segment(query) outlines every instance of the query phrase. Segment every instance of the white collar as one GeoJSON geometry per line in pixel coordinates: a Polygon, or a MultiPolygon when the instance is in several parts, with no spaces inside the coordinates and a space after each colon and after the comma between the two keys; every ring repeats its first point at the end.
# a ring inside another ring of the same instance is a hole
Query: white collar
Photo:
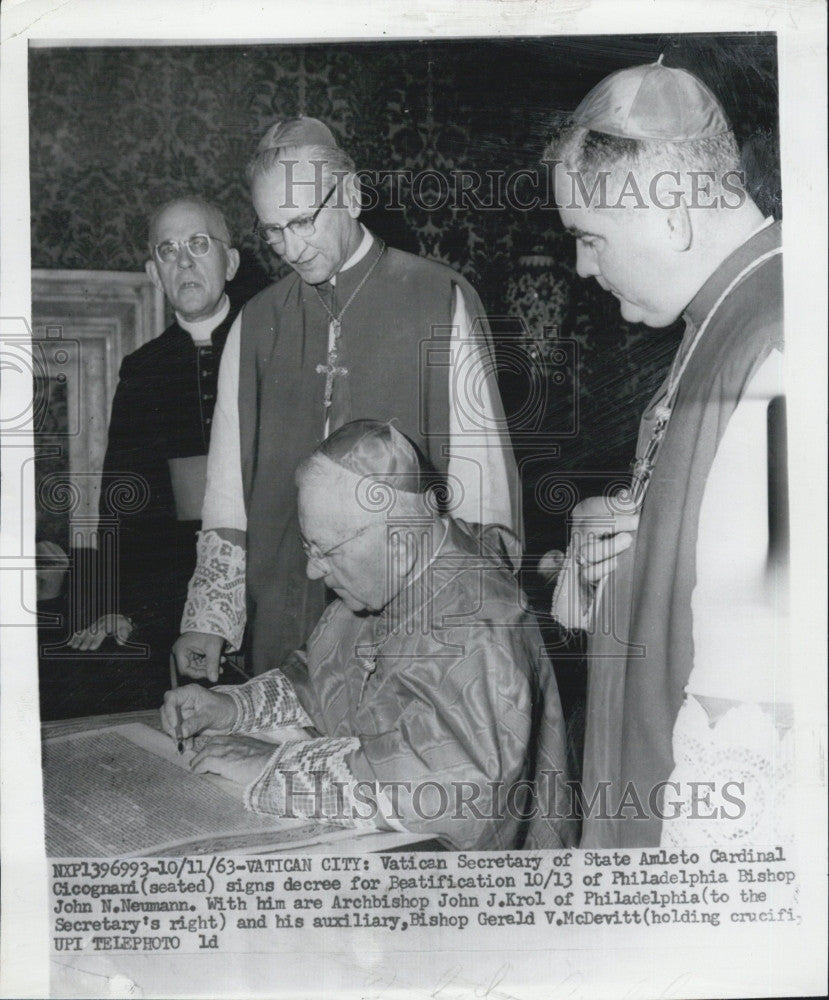
{"type": "Polygon", "coordinates": [[[749,234],[745,242],[752,238],[760,232],[773,224],[775,220],[773,216],[767,216],[759,226],[749,234]]]}
{"type": "Polygon", "coordinates": [[[177,312],[175,313],[178,324],[189,333],[195,344],[202,345],[210,342],[212,333],[226,318],[230,309],[230,303],[227,295],[223,294],[219,307],[214,314],[206,318],[193,321],[186,320],[177,312]]]}
{"type": "MultiPolygon", "coordinates": [[[[353,267],[363,259],[369,251],[374,239],[372,235],[364,225],[360,222],[360,227],[363,234],[362,239],[356,250],[347,260],[338,273],[341,273],[353,267]]],[[[336,274],[329,279],[331,284],[336,284],[336,274]]]]}

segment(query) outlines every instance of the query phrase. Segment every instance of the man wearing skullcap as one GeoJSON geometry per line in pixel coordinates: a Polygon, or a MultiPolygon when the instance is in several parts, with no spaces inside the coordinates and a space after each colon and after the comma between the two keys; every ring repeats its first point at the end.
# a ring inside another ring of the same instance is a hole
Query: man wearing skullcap
{"type": "Polygon", "coordinates": [[[349,827],[403,830],[438,838],[448,847],[468,849],[557,848],[573,842],[571,807],[564,781],[564,727],[554,674],[533,616],[524,611],[497,530],[472,531],[464,523],[439,514],[412,443],[391,425],[360,419],[341,426],[297,470],[299,521],[308,578],[322,579],[337,597],[325,610],[302,652],[294,652],[281,666],[239,687],[189,685],[166,694],[161,723],[171,736],[215,735],[192,762],[197,771],[214,771],[244,784],[246,805],[255,812],[333,820],[349,827]],[[275,724],[307,728],[306,739],[289,739],[278,747],[250,737],[275,724]]]}
{"type": "Polygon", "coordinates": [[[324,607],[324,587],[304,577],[292,479],[299,462],[329,433],[354,417],[395,418],[448,484],[455,514],[475,523],[497,523],[521,535],[518,481],[496,383],[483,307],[471,286],[451,268],[385,246],[360,223],[360,192],[354,164],[322,122],[304,117],[278,122],[267,131],[247,169],[259,234],[293,271],[247,304],[230,335],[221,374],[197,569],[190,586],[176,656],[184,673],[215,679],[222,647],[239,647],[246,619],[254,674],[278,665],[286,653],[300,644],[324,607]]]}
{"type": "Polygon", "coordinates": [[[708,88],[686,70],[667,68],[660,62],[616,72],[593,89],[546,152],[555,163],[557,201],[563,225],[576,237],[578,273],[593,278],[618,299],[624,319],[662,328],[683,315],[687,329],[666,380],[642,416],[630,490],[616,496],[586,500],[572,511],[573,536],[554,596],[553,613],[565,626],[587,628],[589,676],[583,786],[585,801],[583,847],[733,842],[769,836],[771,760],[785,785],[786,681],[780,654],[785,533],[785,464],[782,427],[782,270],[780,225],[764,215],[742,187],[738,147],[721,106],[708,88]],[[704,804],[689,790],[693,781],[711,784],[704,804]],[[742,790],[732,784],[747,775],[742,790]]]}

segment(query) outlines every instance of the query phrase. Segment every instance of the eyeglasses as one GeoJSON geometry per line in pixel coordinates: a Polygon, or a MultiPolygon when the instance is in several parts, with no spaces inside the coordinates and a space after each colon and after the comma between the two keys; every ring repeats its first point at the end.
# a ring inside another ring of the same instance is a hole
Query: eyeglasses
{"type": "Polygon", "coordinates": [[[268,244],[279,247],[284,247],[286,230],[295,236],[305,239],[315,234],[315,226],[317,218],[331,197],[337,186],[335,182],[319,206],[313,214],[299,217],[281,226],[277,224],[268,224],[257,221],[254,227],[254,232],[268,244]]]}
{"type": "Polygon", "coordinates": [[[181,247],[185,247],[192,257],[204,257],[210,252],[212,240],[230,246],[226,241],[206,233],[197,233],[184,241],[166,240],[158,244],[153,249],[160,262],[167,263],[177,259],[181,247]]]}
{"type": "Polygon", "coordinates": [[[326,560],[345,545],[349,542],[361,536],[374,526],[373,524],[366,525],[353,535],[350,536],[323,552],[316,543],[309,542],[301,536],[301,545],[306,556],[310,559],[318,562],[326,560]]]}

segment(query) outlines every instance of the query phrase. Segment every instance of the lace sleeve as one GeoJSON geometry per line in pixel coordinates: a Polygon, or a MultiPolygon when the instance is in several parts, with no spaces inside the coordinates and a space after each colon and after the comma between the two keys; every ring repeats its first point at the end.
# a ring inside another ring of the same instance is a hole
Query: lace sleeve
{"type": "Polygon", "coordinates": [[[793,844],[797,817],[795,801],[794,736],[793,721],[787,710],[747,703],[734,705],[715,721],[693,695],[688,695],[678,714],[671,740],[675,765],[664,793],[661,845],[668,848],[771,844],[793,844]]]}
{"type": "Polygon", "coordinates": [[[230,696],[236,707],[236,719],[231,733],[248,733],[272,726],[289,726],[312,727],[314,723],[302,706],[291,682],[280,670],[273,670],[254,678],[242,686],[215,686],[212,691],[230,696]]]}
{"type": "Polygon", "coordinates": [[[246,552],[243,548],[224,539],[214,529],[197,533],[197,565],[188,587],[188,592],[181,624],[181,632],[196,632],[221,636],[226,640],[230,649],[241,648],[246,621],[245,586],[246,552]]]}
{"type": "Polygon", "coordinates": [[[287,818],[313,818],[352,828],[376,828],[384,822],[377,812],[355,797],[357,780],[345,758],[361,745],[356,737],[324,738],[283,744],[276,750],[262,774],[245,790],[245,806],[252,811],[287,818]],[[364,818],[368,812],[374,818],[364,818]]]}

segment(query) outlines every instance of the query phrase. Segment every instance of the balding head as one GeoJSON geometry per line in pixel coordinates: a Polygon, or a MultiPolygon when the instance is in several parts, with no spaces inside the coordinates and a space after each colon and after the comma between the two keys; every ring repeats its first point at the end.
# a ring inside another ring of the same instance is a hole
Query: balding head
{"type": "Polygon", "coordinates": [[[156,208],[150,215],[148,219],[148,249],[151,256],[158,241],[158,226],[164,215],[172,210],[190,210],[201,215],[208,227],[208,232],[222,240],[229,246],[232,242],[229,228],[223,213],[215,204],[197,195],[186,195],[171,199],[156,208]]]}
{"type": "Polygon", "coordinates": [[[390,425],[364,420],[347,424],[328,439],[297,470],[299,521],[309,557],[307,572],[310,578],[321,578],[353,610],[380,610],[398,593],[420,558],[417,537],[431,533],[436,517],[426,494],[420,492],[422,480],[418,455],[410,442],[390,425]]]}
{"type": "Polygon", "coordinates": [[[148,230],[150,258],[145,265],[147,274],[155,285],[162,290],[179,316],[186,321],[194,322],[209,318],[218,312],[223,302],[225,283],[233,278],[239,265],[239,252],[230,245],[230,234],[223,214],[216,206],[197,196],[186,196],[169,200],[150,215],[148,230]],[[195,236],[208,236],[208,240],[192,241],[195,236]]]}

